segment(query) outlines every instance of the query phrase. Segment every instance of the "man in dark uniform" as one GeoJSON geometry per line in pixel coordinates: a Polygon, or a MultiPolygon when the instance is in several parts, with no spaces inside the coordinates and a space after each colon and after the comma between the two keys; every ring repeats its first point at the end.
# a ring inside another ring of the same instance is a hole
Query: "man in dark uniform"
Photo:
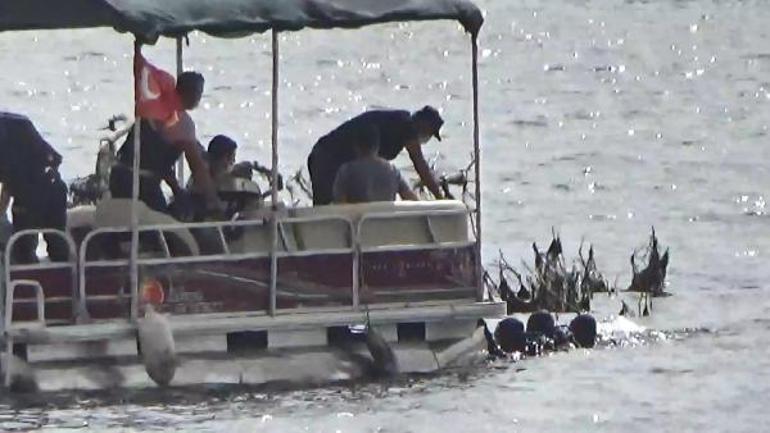
{"type": "Polygon", "coordinates": [[[344,123],[328,134],[319,139],[308,158],[308,167],[312,184],[314,205],[325,205],[333,202],[333,185],[338,169],[344,164],[356,158],[356,140],[362,130],[373,126],[379,136],[379,156],[389,161],[395,159],[402,150],[406,148],[415,169],[423,182],[435,197],[441,199],[443,195],[435,178],[423,155],[421,146],[429,141],[432,136],[440,140],[440,129],[444,122],[436,109],[430,106],[426,106],[414,113],[403,110],[376,110],[368,111],[344,123]]]}
{"type": "MultiPolygon", "coordinates": [[[[66,211],[67,187],[60,177],[58,171],[62,158],[39,133],[29,119],[22,115],[3,112],[0,116],[0,181],[3,185],[2,212],[12,196],[13,200],[12,212],[14,232],[29,229],[41,229],[45,228],[66,230],[66,211]]],[[[11,254],[15,263],[32,263],[37,261],[36,250],[38,242],[37,236],[25,236],[17,241],[11,254]]],[[[64,261],[69,258],[68,245],[58,236],[47,234],[45,237],[49,258],[54,261],[64,261]]]]}

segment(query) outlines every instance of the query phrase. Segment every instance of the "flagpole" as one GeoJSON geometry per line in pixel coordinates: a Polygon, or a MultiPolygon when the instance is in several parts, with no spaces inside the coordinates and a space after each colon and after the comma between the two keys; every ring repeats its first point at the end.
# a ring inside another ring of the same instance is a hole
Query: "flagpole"
{"type": "MultiPolygon", "coordinates": [[[[181,75],[184,69],[183,60],[183,36],[178,36],[176,39],[176,69],[177,79],[181,75]]],[[[184,156],[180,156],[177,163],[177,178],[179,183],[181,187],[184,187],[184,156]]]]}
{"type": "MultiPolygon", "coordinates": [[[[139,284],[138,253],[139,245],[138,212],[139,184],[140,160],[140,149],[141,143],[140,138],[141,128],[141,124],[136,105],[137,98],[136,71],[134,67],[134,100],[135,122],[133,128],[133,155],[132,178],[132,196],[130,218],[131,239],[130,258],[130,278],[131,302],[130,317],[132,321],[138,320],[138,290],[139,284]]],[[[141,53],[141,45],[138,40],[135,40],[134,47],[134,66],[137,59],[137,55],[141,53]]]]}

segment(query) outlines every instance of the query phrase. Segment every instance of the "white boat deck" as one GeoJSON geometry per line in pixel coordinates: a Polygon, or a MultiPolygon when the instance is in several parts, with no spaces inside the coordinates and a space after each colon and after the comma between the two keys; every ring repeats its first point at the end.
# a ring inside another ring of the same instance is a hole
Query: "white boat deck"
{"type": "MultiPolygon", "coordinates": [[[[366,310],[309,310],[291,310],[272,316],[261,314],[215,314],[180,316],[169,317],[174,336],[193,336],[216,335],[242,331],[296,331],[317,329],[321,327],[340,326],[365,323],[366,317],[366,310]]],[[[506,306],[502,303],[492,302],[423,304],[408,306],[403,304],[369,306],[369,319],[374,324],[393,324],[403,322],[439,322],[475,320],[485,317],[498,317],[504,314],[506,306]]],[[[6,333],[15,343],[38,344],[61,343],[133,338],[136,331],[135,325],[127,321],[111,321],[85,324],[46,327],[36,324],[14,324],[6,333]]]]}

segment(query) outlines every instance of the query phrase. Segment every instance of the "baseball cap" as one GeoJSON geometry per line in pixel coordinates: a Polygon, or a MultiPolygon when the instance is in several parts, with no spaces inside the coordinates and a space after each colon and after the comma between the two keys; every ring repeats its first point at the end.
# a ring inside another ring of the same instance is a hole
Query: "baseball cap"
{"type": "Polygon", "coordinates": [[[429,105],[427,105],[421,109],[414,114],[414,118],[424,122],[431,127],[432,134],[437,140],[441,141],[440,130],[444,122],[437,109],[429,105]]]}

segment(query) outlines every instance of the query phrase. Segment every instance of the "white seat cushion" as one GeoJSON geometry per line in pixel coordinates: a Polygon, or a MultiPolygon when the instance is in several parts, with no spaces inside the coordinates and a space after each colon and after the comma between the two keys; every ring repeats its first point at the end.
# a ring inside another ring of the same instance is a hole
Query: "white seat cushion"
{"type": "MultiPolygon", "coordinates": [[[[412,245],[429,244],[435,242],[461,242],[469,240],[468,227],[467,208],[462,202],[450,200],[441,201],[414,201],[380,202],[320,206],[294,209],[292,213],[296,217],[323,216],[340,216],[350,219],[356,228],[363,216],[367,216],[361,227],[361,246],[372,247],[395,245],[412,245]],[[458,211],[456,215],[429,215],[438,211],[458,211]],[[405,214],[401,217],[390,217],[397,214],[405,214]],[[377,214],[388,218],[378,218],[377,214]]],[[[298,243],[307,249],[328,247],[329,248],[349,245],[348,229],[342,223],[318,222],[297,223],[295,231],[298,243]]]]}
{"type": "MultiPolygon", "coordinates": [[[[99,202],[94,213],[94,227],[129,227],[131,223],[131,211],[132,199],[116,199],[112,198],[103,200],[99,202]]],[[[137,205],[139,226],[154,225],[177,224],[183,224],[166,214],[152,210],[144,203],[138,200],[137,205]]],[[[163,232],[172,233],[185,243],[192,255],[199,255],[199,249],[195,239],[188,229],[182,227],[165,230],[163,232]]]]}

